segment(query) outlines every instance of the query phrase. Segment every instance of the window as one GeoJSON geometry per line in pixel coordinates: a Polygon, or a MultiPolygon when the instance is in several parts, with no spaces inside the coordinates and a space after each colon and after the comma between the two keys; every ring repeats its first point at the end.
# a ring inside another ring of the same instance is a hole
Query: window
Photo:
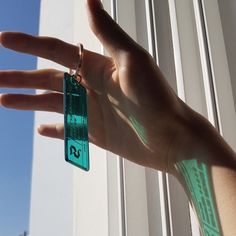
{"type": "MultiPolygon", "coordinates": [[[[178,182],[171,176],[133,164],[97,147],[90,145],[91,163],[91,172],[85,173],[64,163],[62,142],[58,141],[51,142],[44,138],[35,135],[31,209],[30,232],[31,236],[44,235],[75,235],[143,236],[199,236],[200,234],[195,217],[189,206],[187,198],[178,182]]],[[[231,83],[224,38],[221,21],[221,16],[226,17],[222,9],[223,1],[218,1],[195,0],[103,0],[104,6],[127,32],[153,55],[172,87],[187,104],[210,120],[232,146],[236,149],[236,121],[233,94],[231,83]]],[[[103,49],[89,29],[85,10],[84,1],[68,0],[52,1],[41,0],[41,11],[40,34],[54,36],[70,42],[83,42],[87,49],[102,53],[103,49]]],[[[41,123],[59,122],[63,120],[60,115],[36,112],[35,124],[41,123]]],[[[61,68],[53,63],[39,59],[38,68],[53,67],[61,68]]]]}

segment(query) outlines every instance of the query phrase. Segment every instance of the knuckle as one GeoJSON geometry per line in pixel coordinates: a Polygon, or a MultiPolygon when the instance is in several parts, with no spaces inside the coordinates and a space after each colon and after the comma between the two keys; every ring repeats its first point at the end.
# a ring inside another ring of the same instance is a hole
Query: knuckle
{"type": "Polygon", "coordinates": [[[61,112],[62,110],[63,96],[62,98],[61,94],[56,93],[52,93],[51,95],[50,93],[50,97],[49,100],[51,101],[50,104],[50,109],[53,111],[57,112],[61,112]]]}
{"type": "Polygon", "coordinates": [[[44,84],[44,87],[53,91],[60,91],[62,90],[61,86],[62,82],[62,74],[64,73],[55,69],[48,69],[44,71],[45,75],[45,79],[43,80],[44,84]]]}
{"type": "Polygon", "coordinates": [[[135,47],[134,49],[127,52],[125,56],[126,61],[129,62],[139,64],[139,63],[146,64],[150,64],[150,61],[153,60],[153,59],[149,53],[144,49],[140,47],[135,47]]]}
{"type": "Polygon", "coordinates": [[[60,46],[60,40],[53,38],[49,38],[48,41],[47,46],[47,50],[46,48],[48,55],[48,57],[52,60],[54,60],[56,58],[56,54],[60,46]]]}

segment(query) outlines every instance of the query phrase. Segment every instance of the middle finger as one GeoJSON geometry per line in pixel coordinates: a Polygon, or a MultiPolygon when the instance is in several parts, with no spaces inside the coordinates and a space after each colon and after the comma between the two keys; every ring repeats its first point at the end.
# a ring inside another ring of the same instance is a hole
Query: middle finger
{"type": "Polygon", "coordinates": [[[43,69],[45,70],[23,71],[0,71],[0,87],[13,88],[24,88],[39,89],[50,90],[60,92],[64,91],[63,90],[63,75],[64,73],[60,71],[52,69],[43,69]]]}

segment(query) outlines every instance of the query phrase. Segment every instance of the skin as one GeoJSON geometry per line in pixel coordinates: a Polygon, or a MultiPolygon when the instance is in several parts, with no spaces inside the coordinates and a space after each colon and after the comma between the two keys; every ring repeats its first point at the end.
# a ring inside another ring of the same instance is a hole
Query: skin
{"type": "MultiPolygon", "coordinates": [[[[197,159],[207,165],[211,176],[213,191],[224,235],[236,235],[236,229],[232,221],[236,216],[235,212],[236,192],[235,188],[236,178],[236,160],[235,153],[226,143],[205,118],[195,112],[180,100],[170,87],[156,63],[148,53],[131,39],[111,18],[104,10],[99,0],[87,0],[88,16],[91,29],[109,53],[110,57],[106,57],[84,49],[84,59],[82,69],[82,84],[86,87],[88,95],[89,140],[96,145],[111,151],[131,161],[144,166],[167,172],[177,177],[188,194],[188,188],[181,174],[176,167],[176,163],[185,160],[197,159]],[[221,188],[225,189],[222,195],[221,188]]],[[[8,108],[27,110],[36,110],[63,113],[63,76],[64,72],[52,69],[46,70],[24,71],[0,71],[0,87],[45,89],[51,92],[44,94],[36,95],[18,94],[1,94],[0,101],[1,105],[8,108]]],[[[17,51],[49,59],[69,68],[75,69],[78,58],[78,47],[50,37],[37,37],[16,32],[2,32],[0,36],[0,42],[2,46],[17,51]]],[[[49,137],[63,139],[64,124],[44,124],[37,129],[40,134],[49,137]]]]}

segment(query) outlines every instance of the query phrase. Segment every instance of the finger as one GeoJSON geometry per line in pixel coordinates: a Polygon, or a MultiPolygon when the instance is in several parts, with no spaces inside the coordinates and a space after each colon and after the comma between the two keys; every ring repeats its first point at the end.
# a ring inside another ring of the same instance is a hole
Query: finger
{"type": "Polygon", "coordinates": [[[45,111],[63,113],[63,95],[59,93],[48,93],[46,94],[29,95],[23,94],[2,94],[0,97],[0,104],[5,107],[8,108],[16,109],[21,110],[30,110],[45,111]]]}
{"type": "Polygon", "coordinates": [[[40,125],[38,128],[39,135],[40,133],[41,135],[53,138],[64,139],[64,125],[62,124],[43,124],[45,125],[40,125]]]}
{"type": "MultiPolygon", "coordinates": [[[[64,125],[62,124],[43,124],[39,126],[38,129],[37,128],[39,134],[47,137],[60,139],[64,139],[64,125]]],[[[95,144],[96,145],[100,144],[99,143],[89,132],[89,141],[95,144]]]]}
{"type": "Polygon", "coordinates": [[[113,57],[119,61],[121,55],[120,52],[122,51],[126,51],[128,52],[134,48],[138,46],[137,45],[134,41],[111,17],[103,8],[102,4],[100,0],[87,0],[88,11],[88,15],[90,26],[94,33],[96,35],[103,45],[112,56],[113,57]]]}
{"type": "Polygon", "coordinates": [[[39,37],[26,34],[18,32],[2,32],[0,36],[0,41],[1,45],[5,47],[16,51],[25,53],[30,54],[54,61],[69,68],[76,69],[76,63],[78,59],[78,48],[75,46],[55,38],[47,37],[39,37]]]}
{"type": "MultiPolygon", "coordinates": [[[[79,52],[78,47],[67,43],[55,38],[47,37],[39,37],[17,32],[2,32],[0,35],[0,44],[5,47],[13,50],[38,56],[47,59],[51,60],[64,66],[72,69],[76,69],[79,58],[79,52]]],[[[110,61],[110,59],[96,53],[84,49],[83,64],[81,70],[84,79],[86,79],[91,86],[95,85],[96,86],[101,83],[98,81],[103,78],[104,74],[104,69],[110,61]]]]}
{"type": "Polygon", "coordinates": [[[64,73],[60,71],[51,69],[50,69],[45,70],[25,71],[0,71],[0,87],[13,88],[26,88],[41,89],[50,90],[60,92],[64,91],[63,90],[63,79],[64,73]]]}

